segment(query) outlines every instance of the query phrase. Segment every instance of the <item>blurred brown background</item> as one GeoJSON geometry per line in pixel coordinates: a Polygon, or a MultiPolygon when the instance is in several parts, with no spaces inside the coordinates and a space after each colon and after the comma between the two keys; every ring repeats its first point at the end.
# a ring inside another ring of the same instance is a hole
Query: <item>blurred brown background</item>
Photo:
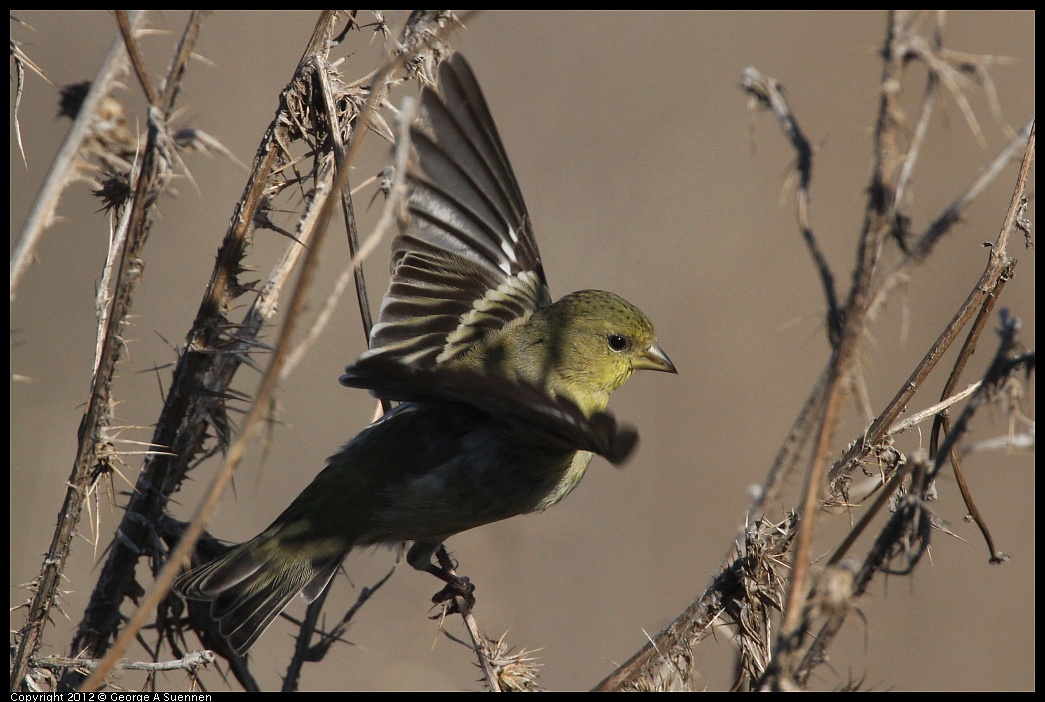
{"type": "MultiPolygon", "coordinates": [[[[789,178],[793,155],[771,115],[751,111],[737,84],[749,64],[781,81],[806,134],[816,147],[811,220],[842,291],[847,289],[866,197],[885,13],[488,13],[477,16],[451,37],[479,75],[529,205],[555,296],[590,286],[617,291],[649,313],[680,375],[642,374],[615,396],[612,409],[643,432],[638,455],[621,471],[598,459],[579,490],[544,516],[513,519],[454,537],[448,545],[478,588],[477,617],[487,634],[539,652],[544,686],[584,690],[600,680],[697,597],[732,546],[747,504],[828,356],[820,285],[798,235],[789,178]]],[[[1032,453],[974,455],[965,463],[976,499],[1010,563],[990,567],[982,538],[965,515],[952,475],[941,478],[936,512],[960,538],[939,534],[913,577],[877,577],[812,686],[828,690],[857,677],[874,690],[1034,688],[1035,479],[1032,453]]],[[[107,244],[108,221],[80,184],[69,189],[11,308],[11,374],[11,412],[11,606],[22,602],[48,545],[71,463],[95,345],[93,298],[107,244]]],[[[184,178],[160,203],[115,394],[121,438],[146,442],[171,377],[168,368],[191,323],[246,175],[221,157],[187,156],[198,190],[184,178]]],[[[209,530],[220,537],[243,541],[267,525],[322,466],[325,458],[366,424],[374,408],[367,394],[338,387],[336,377],[365,346],[351,292],[324,337],[282,388],[267,457],[256,447],[209,530]]],[[[219,13],[209,16],[183,89],[178,123],[207,131],[248,164],[303,50],[316,13],[219,13]]],[[[476,689],[473,657],[426,619],[436,581],[405,566],[358,616],[345,644],[305,672],[302,689],[476,689]]],[[[873,410],[888,401],[977,280],[1008,205],[1017,167],[1015,162],[977,200],[941,247],[891,302],[861,350],[873,410]]],[[[967,92],[987,145],[978,145],[953,97],[941,97],[914,181],[913,229],[917,232],[964,189],[1007,140],[980,89],[967,92]]],[[[952,12],[942,34],[950,49],[1011,57],[1015,62],[991,67],[1004,122],[1018,131],[1034,112],[1034,12],[952,12]]],[[[111,13],[12,11],[35,30],[12,24],[11,34],[58,85],[91,78],[115,33],[111,13]]],[[[56,117],[56,89],[30,74],[19,115],[28,166],[23,164],[10,127],[11,241],[16,236],[69,123],[56,117]]],[[[95,551],[85,524],[67,573],[64,612],[79,622],[114,521],[105,503],[96,509],[102,538],[95,551]]],[[[390,566],[393,554],[377,550],[351,554],[327,604],[332,619],[390,566]]],[[[1020,262],[1000,301],[1024,321],[1024,342],[1033,347],[1035,260],[1016,235],[1009,250],[1020,262]]],[[[277,687],[292,644],[289,624],[277,622],[253,650],[254,670],[267,690],[277,687]]],[[[732,674],[730,632],[697,648],[695,664],[709,689],[728,688],[732,674]]],[[[182,12],[151,15],[156,33],[143,40],[155,76],[161,75],[185,19],[182,12]]],[[[348,256],[340,226],[328,240],[312,309],[323,299],[348,256]]],[[[356,36],[341,70],[349,80],[373,70],[381,43],[356,36]]],[[[260,229],[249,261],[263,279],[286,241],[260,229]]],[[[989,409],[975,418],[974,439],[1003,435],[1010,429],[1002,411],[989,409]]],[[[387,159],[387,147],[371,135],[355,183],[377,171],[387,159]]],[[[47,633],[45,654],[66,654],[72,624],[59,616],[47,633]]],[[[210,462],[182,494],[178,515],[187,518],[217,463],[210,462]]],[[[375,305],[383,290],[387,245],[366,266],[375,305]]],[[[924,70],[915,66],[905,86],[910,120],[922,94],[924,70]]],[[[964,383],[979,377],[996,344],[988,332],[964,383]]],[[[838,437],[840,450],[864,425],[852,403],[838,437]]],[[[935,403],[947,369],[941,369],[909,409],[935,403]]],[[[841,515],[822,518],[824,549],[850,522],[841,515]]],[[[928,441],[927,425],[898,439],[906,453],[928,441]]],[[[259,376],[244,369],[236,387],[250,393],[259,376]]],[[[184,675],[168,674],[160,687],[185,690],[184,675]]],[[[141,115],[137,88],[117,93],[141,115]]],[[[132,482],[141,457],[128,455],[125,471],[132,482]]],[[[1022,410],[1034,417],[1033,381],[1022,410]]],[[[378,209],[360,218],[364,235],[378,209]]],[[[208,673],[209,689],[222,689],[217,674],[208,673]]],[[[361,213],[372,192],[356,198],[361,213]]]]}

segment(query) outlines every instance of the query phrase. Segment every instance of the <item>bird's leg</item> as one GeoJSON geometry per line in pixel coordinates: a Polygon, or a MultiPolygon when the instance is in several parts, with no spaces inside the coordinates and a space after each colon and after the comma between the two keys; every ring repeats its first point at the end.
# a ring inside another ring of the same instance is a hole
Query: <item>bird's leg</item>
{"type": "Polygon", "coordinates": [[[470,607],[475,604],[474,592],[475,588],[467,577],[459,576],[454,573],[455,565],[441,542],[429,542],[417,541],[412,545],[407,554],[407,561],[413,568],[430,573],[448,584],[442,590],[433,596],[432,601],[439,604],[452,600],[457,597],[462,597],[470,607]],[[439,561],[438,565],[433,561],[433,557],[439,561]]]}
{"type": "Polygon", "coordinates": [[[466,576],[458,576],[455,572],[457,565],[451,558],[444,544],[440,544],[435,554],[436,559],[439,563],[442,574],[448,578],[446,588],[432,598],[434,602],[442,602],[457,596],[463,597],[467,603],[469,607],[474,606],[475,602],[474,593],[475,587],[466,576]]]}

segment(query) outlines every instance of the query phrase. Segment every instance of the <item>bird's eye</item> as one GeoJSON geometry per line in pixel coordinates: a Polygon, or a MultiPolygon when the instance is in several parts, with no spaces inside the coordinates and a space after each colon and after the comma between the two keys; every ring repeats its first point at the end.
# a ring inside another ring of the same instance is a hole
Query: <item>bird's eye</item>
{"type": "Polygon", "coordinates": [[[610,334],[607,338],[607,342],[611,350],[618,352],[624,350],[627,346],[628,341],[625,336],[618,334],[610,334]]]}

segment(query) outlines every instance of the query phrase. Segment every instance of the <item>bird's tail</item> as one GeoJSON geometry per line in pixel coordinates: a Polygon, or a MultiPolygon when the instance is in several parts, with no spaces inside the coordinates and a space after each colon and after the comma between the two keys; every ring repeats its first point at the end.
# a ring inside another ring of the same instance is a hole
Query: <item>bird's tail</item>
{"type": "Polygon", "coordinates": [[[287,538],[286,532],[274,526],[253,539],[234,548],[221,558],[182,574],[173,587],[187,599],[211,601],[210,615],[218,624],[220,634],[238,654],[244,654],[298,593],[309,604],[322,593],[349,550],[343,543],[303,543],[287,538]]]}

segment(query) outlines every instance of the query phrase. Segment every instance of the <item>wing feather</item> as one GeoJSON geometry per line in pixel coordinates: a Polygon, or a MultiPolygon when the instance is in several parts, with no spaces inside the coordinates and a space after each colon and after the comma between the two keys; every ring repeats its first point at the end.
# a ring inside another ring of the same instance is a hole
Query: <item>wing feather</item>
{"type": "Polygon", "coordinates": [[[423,88],[418,116],[411,130],[412,152],[407,175],[409,197],[392,250],[392,277],[370,337],[370,349],[362,358],[379,357],[428,368],[441,364],[513,322],[552,302],[523,198],[489,109],[469,65],[459,54],[441,64],[436,87],[423,88]]]}

